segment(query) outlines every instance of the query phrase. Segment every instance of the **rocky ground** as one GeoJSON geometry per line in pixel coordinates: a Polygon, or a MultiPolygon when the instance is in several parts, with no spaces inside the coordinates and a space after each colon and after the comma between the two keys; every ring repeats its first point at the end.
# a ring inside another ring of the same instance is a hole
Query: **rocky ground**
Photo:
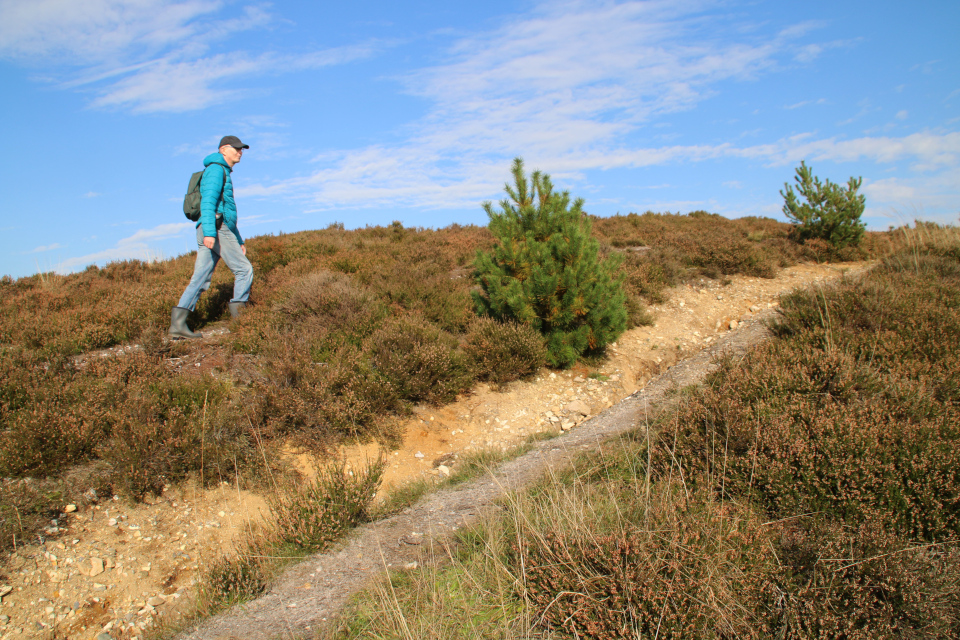
{"type": "MultiPolygon", "coordinates": [[[[129,504],[112,497],[94,504],[65,506],[66,516],[50,525],[45,542],[18,549],[0,568],[0,638],[138,638],[161,616],[172,620],[194,609],[197,575],[204,565],[230,549],[231,542],[263,513],[264,500],[227,478],[217,490],[201,490],[188,486],[170,489],[151,504],[129,504]]],[[[471,451],[495,448],[506,449],[542,431],[569,431],[639,390],[681,360],[687,360],[758,314],[767,315],[784,292],[838,277],[843,271],[863,269],[863,264],[840,265],[800,265],[783,271],[774,279],[734,277],[727,286],[707,279],[672,291],[668,303],[651,308],[657,323],[629,331],[611,348],[609,358],[595,367],[579,366],[564,372],[543,371],[535,379],[494,390],[482,384],[470,395],[442,408],[420,407],[403,425],[406,436],[400,449],[390,452],[385,488],[418,478],[439,479],[456,468],[458,455],[471,451]]],[[[356,445],[342,450],[354,466],[380,455],[376,445],[356,445]]],[[[179,356],[171,366],[202,370],[211,366],[201,354],[179,356]]]]}

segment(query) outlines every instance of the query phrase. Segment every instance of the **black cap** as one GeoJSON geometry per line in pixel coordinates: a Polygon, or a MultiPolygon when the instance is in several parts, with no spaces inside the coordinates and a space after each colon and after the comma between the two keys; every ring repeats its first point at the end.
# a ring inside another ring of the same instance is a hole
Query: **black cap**
{"type": "Polygon", "coordinates": [[[249,149],[249,145],[244,144],[238,137],[230,135],[223,137],[220,141],[218,148],[227,145],[231,146],[237,149],[249,149]]]}

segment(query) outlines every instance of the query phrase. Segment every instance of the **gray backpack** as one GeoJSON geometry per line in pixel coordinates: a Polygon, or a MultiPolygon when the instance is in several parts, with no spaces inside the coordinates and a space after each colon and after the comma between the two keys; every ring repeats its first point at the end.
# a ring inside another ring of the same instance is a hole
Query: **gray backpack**
{"type": "MultiPolygon", "coordinates": [[[[184,216],[191,221],[195,222],[199,221],[201,210],[201,201],[200,186],[202,177],[206,169],[202,171],[196,172],[191,175],[188,185],[187,193],[184,198],[183,205],[184,216]]],[[[226,171],[224,171],[222,188],[225,187],[226,175],[226,171]]]]}

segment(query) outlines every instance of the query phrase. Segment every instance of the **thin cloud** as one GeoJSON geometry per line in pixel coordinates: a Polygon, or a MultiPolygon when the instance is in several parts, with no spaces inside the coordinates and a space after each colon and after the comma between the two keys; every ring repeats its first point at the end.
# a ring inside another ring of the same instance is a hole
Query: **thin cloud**
{"type": "Polygon", "coordinates": [[[0,56],[16,59],[29,58],[77,65],[102,63],[129,56],[135,51],[157,51],[196,37],[205,26],[197,19],[219,11],[223,2],[190,0],[181,2],[169,2],[165,0],[86,0],[79,2],[72,0],[0,0],[0,56]]]}
{"type": "Polygon", "coordinates": [[[91,264],[104,264],[113,261],[135,259],[150,261],[161,258],[162,254],[149,243],[171,238],[180,237],[187,231],[194,228],[194,223],[185,222],[183,223],[169,223],[148,229],[142,229],[129,236],[118,241],[115,246],[104,250],[82,256],[70,258],[60,263],[56,270],[60,273],[68,273],[78,268],[91,264]]]}
{"type": "Polygon", "coordinates": [[[39,246],[26,253],[41,253],[63,248],[63,245],[56,243],[52,243],[54,244],[39,246]]]}
{"type": "Polygon", "coordinates": [[[792,55],[793,33],[747,38],[701,15],[710,3],[653,1],[613,4],[588,2],[541,5],[527,15],[508,19],[500,29],[459,40],[449,49],[448,62],[399,77],[406,91],[433,103],[425,118],[410,126],[407,143],[391,147],[381,145],[323,155],[312,174],[275,183],[248,187],[245,193],[262,196],[284,194],[304,200],[309,211],[348,206],[415,206],[431,208],[471,206],[478,200],[496,196],[502,184],[504,165],[521,152],[530,166],[548,166],[555,178],[581,178],[585,169],[630,165],[640,154],[648,157],[639,164],[669,161],[679,154],[674,147],[638,151],[621,148],[628,135],[660,116],[692,108],[715,93],[717,83],[730,79],[747,80],[759,77],[792,55]]]}
{"type": "Polygon", "coordinates": [[[179,112],[202,109],[227,101],[242,91],[236,83],[257,76],[306,70],[347,63],[373,55],[389,43],[376,42],[291,54],[269,52],[253,55],[244,51],[223,51],[208,56],[210,47],[241,32],[267,27],[276,19],[258,4],[239,7],[222,1],[110,0],[39,0],[29,3],[12,0],[0,0],[0,56],[32,66],[40,64],[53,65],[63,77],[54,81],[65,89],[92,88],[96,96],[90,105],[96,108],[120,108],[142,113],[179,112]],[[229,10],[235,15],[222,15],[229,10]]]}
{"type": "Polygon", "coordinates": [[[347,63],[371,56],[379,50],[376,43],[341,47],[294,56],[284,56],[269,52],[252,58],[242,53],[223,54],[187,61],[168,59],[158,60],[102,90],[100,97],[92,102],[93,107],[124,107],[136,112],[181,112],[201,109],[225,102],[237,95],[239,91],[224,87],[224,81],[235,78],[250,78],[270,73],[293,72],[347,63]]]}

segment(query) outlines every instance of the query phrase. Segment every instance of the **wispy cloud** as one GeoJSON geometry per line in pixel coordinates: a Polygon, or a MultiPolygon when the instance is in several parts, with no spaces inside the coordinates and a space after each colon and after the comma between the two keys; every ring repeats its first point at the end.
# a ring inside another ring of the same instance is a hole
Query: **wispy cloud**
{"type": "Polygon", "coordinates": [[[150,243],[183,236],[187,231],[195,227],[193,222],[163,224],[149,229],[140,229],[133,234],[120,240],[111,248],[85,255],[67,259],[58,265],[57,271],[61,273],[68,273],[78,268],[91,264],[104,264],[112,261],[133,259],[146,260],[151,260],[159,258],[160,254],[150,243]]]}
{"type": "Polygon", "coordinates": [[[25,253],[41,253],[63,248],[62,244],[56,243],[52,243],[54,244],[39,246],[25,253]]]}
{"type": "MultiPolygon", "coordinates": [[[[815,30],[819,24],[806,23],[766,38],[741,36],[737,30],[702,18],[703,3],[652,2],[618,4],[575,2],[540,7],[520,19],[509,20],[501,29],[460,40],[450,49],[449,62],[401,77],[407,90],[433,103],[423,120],[411,126],[408,141],[394,146],[379,145],[323,154],[315,158],[316,169],[309,174],[268,184],[249,185],[240,193],[253,196],[285,196],[303,200],[306,211],[385,206],[461,209],[498,195],[509,158],[522,154],[530,167],[547,167],[556,179],[581,180],[588,170],[643,167],[729,158],[756,159],[772,167],[814,160],[891,162],[907,159],[918,170],[939,170],[957,165],[960,154],[960,133],[924,132],[901,137],[871,136],[847,139],[804,133],[763,144],[749,145],[729,143],[640,147],[629,145],[633,134],[670,113],[693,108],[716,91],[721,81],[754,79],[779,68],[781,61],[792,59],[796,38],[815,30]]],[[[827,102],[822,98],[787,106],[793,108],[827,102]]]]}
{"type": "Polygon", "coordinates": [[[29,65],[46,64],[60,70],[59,85],[64,88],[92,88],[96,95],[91,104],[100,108],[121,108],[139,112],[179,112],[202,109],[228,100],[239,92],[243,80],[266,74],[286,73],[343,64],[373,55],[387,43],[376,42],[289,54],[267,52],[254,55],[240,49],[208,55],[208,50],[233,34],[269,26],[276,18],[260,5],[239,7],[222,1],[108,0],[38,0],[29,3],[18,0],[0,0],[0,56],[29,65]]]}
{"type": "Polygon", "coordinates": [[[267,185],[249,186],[245,193],[256,195],[287,194],[305,200],[309,209],[355,206],[465,207],[499,192],[506,161],[521,153],[531,166],[548,166],[556,178],[582,176],[582,170],[630,165],[636,156],[644,156],[642,163],[669,160],[678,154],[674,148],[632,150],[623,146],[628,135],[665,114],[690,109],[715,93],[717,83],[730,79],[751,80],[777,66],[779,58],[790,59],[794,37],[815,25],[766,37],[743,35],[717,15],[705,16],[710,2],[566,2],[540,5],[527,15],[509,17],[499,29],[459,40],[449,49],[448,62],[399,77],[408,93],[424,98],[432,105],[424,119],[410,126],[407,142],[394,146],[375,145],[365,148],[324,154],[311,174],[267,185]]]}

